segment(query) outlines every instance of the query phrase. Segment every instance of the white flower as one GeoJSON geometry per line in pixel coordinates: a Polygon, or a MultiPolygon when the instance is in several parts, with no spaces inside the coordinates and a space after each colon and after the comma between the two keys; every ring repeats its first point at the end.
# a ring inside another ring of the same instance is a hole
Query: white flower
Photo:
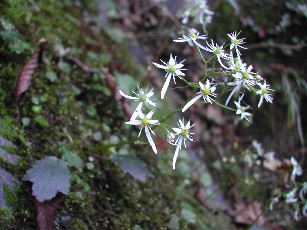
{"type": "Polygon", "coordinates": [[[244,40],[246,38],[238,39],[238,35],[241,33],[239,32],[240,33],[234,32],[233,33],[227,34],[231,40],[230,50],[232,50],[234,47],[238,56],[240,55],[240,53],[238,49],[238,47],[244,49],[248,49],[242,46],[241,45],[245,43],[244,40]]]}
{"type": "Polygon", "coordinates": [[[165,95],[167,89],[169,85],[171,77],[173,77],[173,79],[176,85],[175,76],[181,77],[186,75],[180,70],[186,70],[181,68],[185,65],[182,64],[183,61],[177,64],[176,61],[176,56],[174,59],[171,54],[170,57],[170,58],[168,63],[166,63],[161,60],[162,61],[164,65],[156,64],[158,63],[152,63],[157,67],[163,69],[166,71],[166,75],[165,76],[166,80],[163,86],[161,93],[161,99],[163,99],[165,95]]]}
{"type": "Polygon", "coordinates": [[[302,212],[305,217],[307,217],[307,202],[306,202],[302,209],[302,212]]]}
{"type": "Polygon", "coordinates": [[[302,189],[300,191],[300,197],[303,202],[307,201],[306,200],[305,197],[305,193],[307,196],[306,192],[307,194],[307,182],[304,182],[303,185],[302,189]]]}
{"type": "Polygon", "coordinates": [[[226,101],[225,105],[227,105],[234,93],[239,91],[240,90],[242,86],[248,90],[250,90],[250,87],[255,85],[256,83],[254,76],[251,74],[255,74],[254,73],[250,71],[254,68],[253,67],[251,64],[247,69],[244,63],[243,65],[239,57],[239,64],[241,69],[234,74],[232,74],[234,81],[232,82],[227,83],[227,85],[231,86],[235,86],[234,87],[232,91],[228,97],[226,101]]]}
{"type": "Polygon", "coordinates": [[[202,46],[197,42],[197,39],[201,40],[205,40],[207,37],[206,35],[199,35],[199,33],[196,29],[192,28],[193,29],[189,29],[190,36],[183,35],[183,38],[180,38],[172,41],[179,42],[189,42],[187,43],[191,46],[193,46],[193,44],[195,44],[200,47],[202,46]]]}
{"type": "Polygon", "coordinates": [[[272,211],[274,209],[275,203],[276,205],[279,201],[279,197],[273,197],[273,198],[270,203],[269,206],[270,211],[272,211]]]}
{"type": "Polygon", "coordinates": [[[229,55],[225,53],[225,50],[223,50],[223,45],[219,46],[218,44],[214,44],[213,40],[211,40],[211,44],[210,44],[207,42],[206,41],[207,47],[200,47],[203,49],[214,54],[217,57],[218,61],[222,67],[227,69],[227,67],[223,65],[222,61],[221,63],[221,58],[228,60],[229,59],[229,55]]]}
{"type": "Polygon", "coordinates": [[[284,202],[289,203],[295,203],[297,202],[297,198],[295,198],[296,194],[296,189],[294,189],[292,190],[286,194],[286,201],[284,202]]]}
{"type": "Polygon", "coordinates": [[[180,128],[173,128],[174,133],[175,132],[174,136],[177,136],[178,134],[177,140],[174,142],[170,142],[171,144],[176,145],[176,148],[175,153],[173,159],[173,169],[175,169],[175,166],[179,151],[179,149],[180,151],[183,143],[186,149],[186,139],[190,141],[193,141],[193,139],[191,135],[192,133],[189,132],[189,129],[193,127],[195,125],[191,125],[189,120],[186,125],[184,125],[184,121],[181,121],[179,118],[178,127],[180,128]]]}
{"type": "Polygon", "coordinates": [[[151,120],[154,111],[150,111],[146,116],[143,114],[141,110],[138,110],[138,115],[140,119],[141,120],[131,120],[125,123],[131,125],[136,125],[141,127],[138,137],[139,137],[144,127],[146,136],[154,152],[157,154],[157,150],[154,142],[151,136],[150,132],[154,134],[155,135],[154,133],[149,126],[150,125],[158,124],[160,122],[157,120],[151,120]]]}
{"type": "Polygon", "coordinates": [[[237,103],[236,101],[234,102],[237,108],[236,114],[241,114],[240,120],[242,120],[244,118],[249,121],[247,117],[247,116],[251,116],[251,113],[246,112],[247,109],[249,109],[249,106],[241,106],[241,104],[240,104],[242,99],[244,95],[243,93],[242,95],[239,99],[237,103]]]}
{"type": "Polygon", "coordinates": [[[152,88],[148,93],[147,91],[148,87],[144,90],[138,86],[139,93],[132,91],[136,96],[132,96],[126,95],[123,91],[119,90],[119,93],[124,97],[133,100],[138,101],[139,103],[134,112],[132,115],[130,120],[135,120],[135,119],[138,115],[138,110],[141,110],[143,104],[149,108],[149,104],[150,105],[154,107],[157,105],[149,98],[151,97],[155,94],[154,93],[152,88]]]}
{"type": "Polygon", "coordinates": [[[182,13],[180,14],[183,14],[182,24],[186,24],[191,17],[195,22],[200,24],[203,26],[203,30],[206,31],[206,25],[210,23],[211,23],[212,17],[213,14],[214,16],[214,12],[209,9],[206,0],[189,0],[191,1],[186,1],[185,11],[182,13]]]}
{"type": "Polygon", "coordinates": [[[235,59],[232,52],[233,51],[230,51],[229,64],[228,70],[229,69],[235,72],[238,72],[245,68],[246,64],[247,63],[242,63],[240,56],[237,56],[235,59]]]}
{"type": "Polygon", "coordinates": [[[295,177],[297,176],[301,176],[303,172],[301,167],[299,163],[298,163],[294,157],[291,157],[291,163],[293,167],[293,168],[291,176],[292,181],[295,182],[295,177]]]}
{"type": "Polygon", "coordinates": [[[212,97],[216,97],[216,94],[214,93],[216,89],[215,85],[211,85],[213,84],[207,79],[206,83],[204,86],[200,81],[199,83],[201,90],[200,88],[200,92],[197,93],[198,95],[192,99],[183,107],[182,112],[186,111],[189,107],[202,97],[204,101],[212,104],[213,99],[212,98],[212,97]]]}
{"type": "Polygon", "coordinates": [[[260,90],[258,90],[257,89],[256,94],[260,95],[260,99],[258,104],[258,108],[260,107],[263,101],[263,97],[267,102],[272,103],[273,98],[271,96],[269,92],[270,91],[271,91],[273,90],[268,87],[270,86],[266,84],[266,82],[262,83],[264,84],[258,83],[257,84],[260,88],[260,90]]]}
{"type": "Polygon", "coordinates": [[[247,89],[250,90],[249,87],[255,85],[255,80],[252,74],[254,74],[254,73],[250,71],[254,68],[253,67],[251,64],[247,69],[242,63],[241,67],[241,71],[239,71],[232,75],[236,81],[228,83],[228,85],[232,86],[236,86],[238,85],[243,86],[247,89]]]}

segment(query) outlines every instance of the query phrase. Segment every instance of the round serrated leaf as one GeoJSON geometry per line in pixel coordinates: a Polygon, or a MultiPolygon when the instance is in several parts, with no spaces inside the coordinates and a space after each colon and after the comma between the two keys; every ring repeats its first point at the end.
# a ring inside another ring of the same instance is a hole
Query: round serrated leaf
{"type": "Polygon", "coordinates": [[[134,178],[140,181],[145,182],[147,177],[153,177],[153,175],[148,169],[146,163],[139,159],[135,157],[128,155],[113,155],[112,157],[111,155],[111,160],[117,163],[122,170],[127,173],[128,173],[134,178]]]}
{"type": "Polygon", "coordinates": [[[49,200],[56,196],[57,192],[60,192],[66,195],[68,194],[70,185],[69,178],[70,180],[70,176],[68,168],[65,162],[62,160],[52,156],[45,158],[34,163],[33,167],[27,171],[26,176],[25,174],[24,180],[33,182],[32,189],[32,195],[34,195],[39,202],[44,202],[45,200],[49,200]]]}

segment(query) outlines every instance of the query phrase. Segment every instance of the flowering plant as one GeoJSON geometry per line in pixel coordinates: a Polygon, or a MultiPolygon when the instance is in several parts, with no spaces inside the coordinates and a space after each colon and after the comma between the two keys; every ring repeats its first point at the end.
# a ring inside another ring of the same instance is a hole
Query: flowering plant
{"type": "MultiPolygon", "coordinates": [[[[177,57],[170,54],[168,62],[161,60],[162,64],[153,62],[154,66],[165,71],[165,81],[161,91],[161,99],[165,98],[167,90],[171,83],[171,78],[176,85],[176,78],[182,81],[186,86],[191,88],[193,92],[198,91],[195,96],[188,100],[175,111],[187,112],[190,107],[197,103],[208,103],[216,105],[234,112],[238,115],[240,120],[244,119],[251,121],[252,116],[251,109],[252,107],[245,102],[244,95],[248,94],[256,96],[260,96],[259,100],[258,107],[262,105],[264,101],[272,103],[273,99],[271,95],[272,90],[263,78],[257,73],[253,71],[253,66],[245,64],[242,60],[242,55],[239,49],[247,49],[243,46],[245,43],[244,38],[239,38],[240,33],[235,32],[228,34],[230,40],[228,44],[219,44],[213,41],[207,42],[207,36],[193,28],[188,30],[189,35],[183,35],[183,38],[174,39],[174,42],[181,43],[185,42],[189,45],[197,49],[204,65],[204,76],[199,79],[197,83],[191,82],[186,77],[186,69],[183,64],[184,60],[178,62],[177,57]],[[238,100],[234,102],[235,107],[229,107],[228,105],[232,98],[238,96],[238,100]],[[228,94],[227,100],[223,103],[221,95],[228,94]],[[215,67],[216,60],[220,64],[220,68],[215,67]],[[216,79],[221,76],[225,78],[221,81],[216,79]],[[235,49],[235,57],[231,50],[235,49]],[[203,102],[197,102],[202,98],[203,102]]],[[[193,126],[190,120],[185,125],[183,120],[178,120],[178,128],[174,128],[170,131],[170,127],[163,123],[164,119],[151,119],[153,115],[153,111],[148,112],[146,116],[143,113],[143,103],[147,109],[152,109],[149,107],[157,107],[151,98],[154,94],[154,89],[148,90],[148,88],[144,89],[138,87],[138,92],[133,92],[134,96],[129,96],[120,90],[119,92],[124,97],[139,102],[129,121],[125,124],[140,126],[139,138],[144,128],[146,137],[154,152],[158,152],[150,133],[155,134],[149,125],[159,125],[165,129],[169,143],[176,146],[175,153],[173,159],[173,170],[179,153],[183,144],[186,148],[186,140],[193,141],[190,130],[193,126]]]]}

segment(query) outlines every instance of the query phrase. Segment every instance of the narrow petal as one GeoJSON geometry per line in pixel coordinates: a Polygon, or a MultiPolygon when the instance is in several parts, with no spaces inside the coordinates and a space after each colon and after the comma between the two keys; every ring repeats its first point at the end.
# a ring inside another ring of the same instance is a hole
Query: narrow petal
{"type": "Polygon", "coordinates": [[[175,74],[181,76],[185,76],[185,74],[179,70],[177,70],[179,69],[175,70],[175,74]]]}
{"type": "Polygon", "coordinates": [[[260,107],[263,101],[263,95],[261,95],[258,105],[258,109],[260,107]]]}
{"type": "Polygon", "coordinates": [[[160,122],[157,120],[148,120],[148,124],[156,124],[160,122]]]}
{"type": "MultiPolygon", "coordinates": [[[[172,53],[170,56],[169,63],[167,64],[171,65],[175,65],[176,64],[175,60],[172,56],[172,53]]],[[[175,56],[175,58],[176,58],[176,57],[175,56]]]]}
{"type": "Polygon", "coordinates": [[[177,134],[181,133],[182,130],[178,128],[173,128],[173,129],[176,133],[177,134]]]}
{"type": "Polygon", "coordinates": [[[181,150],[182,140],[184,138],[180,138],[177,144],[177,145],[173,159],[173,164],[172,162],[173,168],[175,170],[176,161],[179,153],[180,148],[181,150]]]}
{"type": "Polygon", "coordinates": [[[172,74],[168,74],[168,75],[161,91],[161,99],[164,99],[165,94],[170,82],[172,74]]]}
{"type": "Polygon", "coordinates": [[[167,66],[162,65],[155,63],[153,63],[156,67],[167,70],[168,69],[170,68],[167,66]]]}
{"type": "Polygon", "coordinates": [[[123,91],[119,90],[119,92],[123,97],[134,100],[138,100],[140,98],[130,96],[125,94],[123,91]]]}
{"type": "Polygon", "coordinates": [[[182,120],[179,119],[180,128],[183,129],[184,129],[185,126],[182,120]]]}
{"type": "Polygon", "coordinates": [[[129,121],[134,120],[137,118],[138,114],[138,112],[141,108],[143,104],[143,102],[140,102],[138,106],[136,108],[130,119],[131,120],[129,121]]]}
{"type": "Polygon", "coordinates": [[[176,42],[186,42],[192,39],[188,38],[180,38],[177,40],[178,39],[172,41],[176,42]]]}
{"type": "Polygon", "coordinates": [[[175,65],[176,69],[179,69],[183,67],[185,65],[183,64],[179,63],[175,65]]]}
{"type": "Polygon", "coordinates": [[[124,123],[127,123],[125,124],[134,125],[141,125],[141,121],[139,120],[132,120],[124,123]]]}
{"type": "Polygon", "coordinates": [[[154,102],[149,99],[147,99],[146,102],[147,103],[155,107],[156,105],[154,102]]]}
{"type": "Polygon", "coordinates": [[[154,92],[151,91],[147,93],[146,96],[148,98],[154,95],[154,92]]]}
{"type": "Polygon", "coordinates": [[[144,119],[145,117],[145,116],[139,108],[138,113],[138,115],[140,119],[144,119]]]}
{"type": "Polygon", "coordinates": [[[190,100],[187,104],[183,107],[182,112],[184,112],[193,104],[202,97],[202,94],[199,94],[199,95],[190,100]]]}
{"type": "Polygon", "coordinates": [[[146,116],[147,119],[151,119],[152,116],[154,112],[153,110],[149,112],[146,116]]]}
{"type": "Polygon", "coordinates": [[[205,87],[199,80],[199,84],[202,91],[203,89],[204,91],[205,87]]]}
{"type": "Polygon", "coordinates": [[[151,136],[149,128],[146,126],[145,127],[145,133],[148,140],[155,154],[157,154],[157,150],[154,142],[151,136]]]}

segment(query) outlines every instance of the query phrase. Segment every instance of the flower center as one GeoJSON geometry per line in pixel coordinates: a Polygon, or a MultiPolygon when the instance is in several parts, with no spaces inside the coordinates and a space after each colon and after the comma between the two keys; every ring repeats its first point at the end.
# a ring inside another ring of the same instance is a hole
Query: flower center
{"type": "Polygon", "coordinates": [[[244,73],[243,76],[243,78],[247,79],[249,77],[249,73],[244,73]]]}
{"type": "Polygon", "coordinates": [[[217,47],[213,53],[215,55],[219,55],[222,51],[222,50],[219,46],[218,49],[217,47]]]}
{"type": "Polygon", "coordinates": [[[262,94],[267,94],[268,92],[269,91],[265,88],[266,89],[262,89],[262,94]]]}
{"type": "Polygon", "coordinates": [[[184,129],[185,130],[182,130],[181,134],[183,137],[187,137],[188,133],[188,130],[184,129]]]}
{"type": "Polygon", "coordinates": [[[141,94],[140,96],[140,100],[143,102],[145,102],[147,98],[147,97],[145,94],[141,94]]]}
{"type": "Polygon", "coordinates": [[[176,69],[175,65],[171,65],[168,70],[170,71],[168,72],[175,73],[176,69]]]}
{"type": "Polygon", "coordinates": [[[191,38],[196,38],[197,36],[193,33],[191,33],[191,38]]]}
{"type": "Polygon", "coordinates": [[[144,118],[141,120],[142,126],[147,126],[148,125],[148,121],[147,118],[144,118]]]}
{"type": "Polygon", "coordinates": [[[235,70],[238,71],[240,70],[241,66],[238,64],[235,65],[235,70]]]}
{"type": "Polygon", "coordinates": [[[246,110],[247,108],[248,107],[241,106],[240,109],[243,114],[246,110]]]}
{"type": "Polygon", "coordinates": [[[205,95],[206,96],[210,94],[210,89],[205,89],[202,91],[203,95],[205,95]]]}
{"type": "Polygon", "coordinates": [[[240,41],[239,40],[235,38],[233,41],[235,44],[239,44],[240,41]]]}

